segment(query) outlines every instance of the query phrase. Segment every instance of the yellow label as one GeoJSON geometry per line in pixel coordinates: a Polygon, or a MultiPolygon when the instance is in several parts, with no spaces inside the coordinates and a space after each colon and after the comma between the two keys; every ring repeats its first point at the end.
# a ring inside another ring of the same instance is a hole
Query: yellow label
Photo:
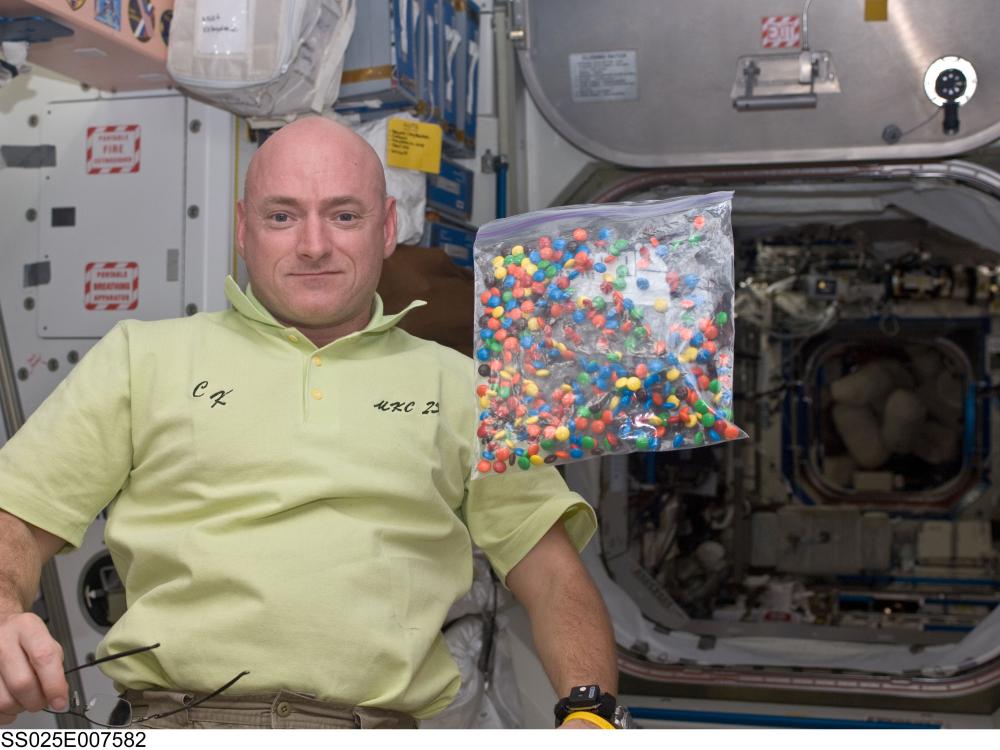
{"type": "Polygon", "coordinates": [[[882,22],[888,20],[888,0],[865,0],[865,7],[864,20],[867,22],[874,22],[872,21],[882,22]]]}
{"type": "Polygon", "coordinates": [[[417,170],[436,174],[440,172],[442,140],[442,130],[440,125],[397,118],[389,119],[387,130],[387,166],[417,170]]]}

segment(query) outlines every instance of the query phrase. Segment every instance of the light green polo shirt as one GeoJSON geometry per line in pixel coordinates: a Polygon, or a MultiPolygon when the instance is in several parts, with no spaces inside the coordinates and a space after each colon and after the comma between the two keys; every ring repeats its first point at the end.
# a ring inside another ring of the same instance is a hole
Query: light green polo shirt
{"type": "Polygon", "coordinates": [[[459,673],[439,632],[448,608],[471,585],[471,542],[481,546],[502,578],[560,518],[579,549],[597,528],[593,511],[551,468],[469,481],[475,438],[474,364],[466,356],[393,327],[405,312],[386,317],[378,297],[367,328],[318,349],[299,332],[280,324],[230,278],[225,289],[234,310],[165,321],[120,323],[95,346],[0,452],[0,507],[78,547],[89,524],[109,502],[105,539],[125,586],[128,609],[102,642],[99,657],[159,641],[161,648],[102,666],[119,687],[213,691],[244,669],[251,672],[229,691],[244,694],[291,690],[340,703],[396,709],[423,719],[443,709],[458,691],[459,673]]]}

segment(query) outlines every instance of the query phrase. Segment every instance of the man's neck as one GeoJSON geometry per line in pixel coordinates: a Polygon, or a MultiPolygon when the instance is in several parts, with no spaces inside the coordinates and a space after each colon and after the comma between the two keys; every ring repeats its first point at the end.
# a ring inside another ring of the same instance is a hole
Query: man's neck
{"type": "Polygon", "coordinates": [[[369,324],[372,314],[370,307],[348,321],[332,326],[311,327],[303,324],[296,324],[278,319],[278,321],[284,325],[296,328],[318,348],[322,348],[335,341],[362,330],[369,324]]]}

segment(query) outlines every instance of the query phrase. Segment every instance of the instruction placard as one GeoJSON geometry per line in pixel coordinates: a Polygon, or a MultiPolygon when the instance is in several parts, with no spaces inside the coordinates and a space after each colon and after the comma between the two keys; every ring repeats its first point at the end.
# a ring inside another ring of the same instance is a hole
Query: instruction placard
{"type": "Polygon", "coordinates": [[[577,102],[634,100],[638,99],[637,84],[637,55],[635,50],[611,51],[569,54],[573,102],[577,102]]]}
{"type": "Polygon", "coordinates": [[[435,174],[440,173],[442,140],[442,130],[439,125],[397,118],[391,118],[387,127],[387,166],[417,170],[435,174]]]}
{"type": "Polygon", "coordinates": [[[141,127],[137,124],[128,125],[112,125],[87,128],[86,141],[86,171],[88,175],[132,173],[140,172],[141,127]]]}
{"type": "Polygon", "coordinates": [[[85,265],[84,305],[87,310],[136,310],[139,301],[138,292],[139,284],[138,263],[133,261],[126,262],[90,262],[85,265]]]}

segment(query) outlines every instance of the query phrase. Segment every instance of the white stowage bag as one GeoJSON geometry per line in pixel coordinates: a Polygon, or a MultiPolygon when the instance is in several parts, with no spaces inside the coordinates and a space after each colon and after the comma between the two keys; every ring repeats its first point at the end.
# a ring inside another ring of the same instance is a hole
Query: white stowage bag
{"type": "Polygon", "coordinates": [[[387,140],[388,120],[394,118],[417,120],[409,113],[397,113],[387,117],[350,126],[372,146],[379,156],[385,171],[387,193],[396,199],[397,221],[397,240],[399,244],[418,244],[424,231],[427,175],[420,171],[387,166],[387,140]]]}
{"type": "Polygon", "coordinates": [[[176,0],[168,49],[167,70],[183,91],[233,113],[250,118],[252,127],[276,127],[309,112],[322,113],[332,105],[339,92],[344,53],[353,31],[356,13],[355,0],[176,0]]]}
{"type": "Polygon", "coordinates": [[[840,403],[836,403],[831,411],[834,424],[850,455],[859,466],[865,469],[874,469],[880,467],[889,457],[889,453],[882,441],[878,420],[871,408],[867,405],[857,406],[840,403]]]}

